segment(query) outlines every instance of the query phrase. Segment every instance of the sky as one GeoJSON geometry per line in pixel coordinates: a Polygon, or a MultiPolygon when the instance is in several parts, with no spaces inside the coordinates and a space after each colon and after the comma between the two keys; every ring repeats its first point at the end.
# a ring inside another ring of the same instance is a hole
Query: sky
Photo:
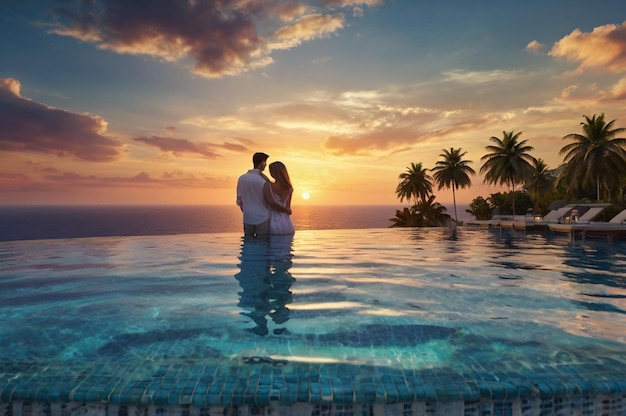
{"type": "MultiPolygon", "coordinates": [[[[470,188],[457,191],[457,204],[467,204],[474,198],[509,189],[485,184],[479,172],[490,138],[514,130],[551,169],[564,161],[559,154],[566,134],[579,133],[583,117],[602,113],[618,127],[626,127],[626,3],[622,0],[534,0],[521,1],[483,0],[142,0],[3,0],[0,6],[0,204],[234,204],[237,177],[252,167],[252,153],[262,151],[287,165],[295,190],[292,205],[404,205],[394,193],[401,174],[414,162],[432,169],[444,149],[462,148],[475,171],[470,188]]],[[[452,190],[434,188],[437,203],[450,204],[452,190]]]]}

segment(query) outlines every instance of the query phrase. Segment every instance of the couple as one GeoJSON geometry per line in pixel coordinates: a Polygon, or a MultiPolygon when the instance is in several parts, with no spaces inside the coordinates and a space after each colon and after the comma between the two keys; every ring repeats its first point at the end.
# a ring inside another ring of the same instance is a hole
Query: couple
{"type": "Polygon", "coordinates": [[[263,172],[266,166],[269,155],[260,152],[253,155],[253,164],[254,168],[239,177],[237,185],[237,204],[243,212],[244,235],[254,237],[272,234],[294,234],[295,230],[290,218],[291,212],[290,204],[293,190],[287,170],[284,164],[280,162],[274,162],[269,165],[269,171],[274,181],[273,183],[263,172]]]}

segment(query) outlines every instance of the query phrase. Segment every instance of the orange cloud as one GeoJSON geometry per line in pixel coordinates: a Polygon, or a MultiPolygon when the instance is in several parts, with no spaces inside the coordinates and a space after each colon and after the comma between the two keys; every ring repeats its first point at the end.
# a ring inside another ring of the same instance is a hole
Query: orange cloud
{"type": "Polygon", "coordinates": [[[140,142],[159,148],[162,152],[170,152],[175,155],[188,154],[197,154],[210,159],[214,159],[222,156],[210,150],[208,145],[204,144],[197,144],[185,139],[151,136],[153,137],[142,137],[136,138],[133,140],[140,142]]]}
{"type": "Polygon", "coordinates": [[[269,6],[269,12],[274,13],[280,17],[284,21],[290,21],[300,16],[310,13],[314,9],[309,6],[304,4],[300,4],[292,1],[281,1],[269,6]]]}
{"type": "Polygon", "coordinates": [[[620,26],[616,25],[608,25],[597,27],[590,33],[585,33],[577,29],[554,44],[548,55],[558,57],[563,57],[568,60],[580,63],[576,71],[578,74],[590,69],[600,69],[615,73],[626,72],[626,22],[620,26]]]}
{"type": "Polygon", "coordinates": [[[170,152],[177,156],[185,154],[196,154],[209,159],[215,159],[223,156],[211,148],[220,148],[235,152],[243,152],[248,151],[248,148],[239,144],[228,143],[226,142],[220,145],[205,143],[196,143],[186,139],[154,136],[150,137],[138,137],[133,140],[144,143],[157,148],[164,152],[170,152]]]}
{"type": "Polygon", "coordinates": [[[322,4],[327,7],[348,7],[364,5],[367,6],[373,6],[382,5],[384,2],[384,0],[321,0],[322,4]]]}
{"type": "Polygon", "coordinates": [[[340,14],[332,15],[313,14],[301,18],[295,21],[292,25],[281,28],[274,33],[274,40],[269,47],[272,49],[286,49],[300,45],[303,41],[322,37],[343,27],[343,15],[340,14]]]}
{"type": "Polygon", "coordinates": [[[92,115],[78,114],[37,103],[25,98],[20,95],[21,84],[17,80],[10,78],[0,79],[0,145],[0,151],[27,152],[36,152],[88,161],[101,162],[113,161],[119,157],[121,145],[114,139],[106,135],[107,123],[100,117],[92,115]]]}
{"type": "Polygon", "coordinates": [[[325,149],[336,155],[344,155],[348,154],[355,155],[370,154],[377,151],[387,151],[391,153],[396,153],[416,144],[434,139],[442,139],[455,135],[460,131],[468,131],[482,128],[495,122],[489,117],[474,119],[463,118],[443,120],[445,115],[436,116],[432,114],[411,114],[392,120],[388,125],[380,125],[361,134],[345,135],[331,135],[322,143],[325,149]]]}
{"type": "Polygon", "coordinates": [[[616,100],[626,100],[626,78],[622,78],[617,84],[613,86],[612,91],[613,96],[612,98],[616,100]]]}
{"type": "Polygon", "coordinates": [[[601,88],[596,84],[594,83],[588,85],[584,84],[577,84],[568,86],[562,90],[560,96],[554,98],[554,102],[571,106],[579,106],[584,105],[588,107],[594,107],[605,101],[616,100],[619,93],[619,83],[614,87],[612,91],[601,88]]]}
{"type": "Polygon", "coordinates": [[[199,177],[192,175],[185,175],[179,172],[173,173],[164,172],[160,177],[153,177],[145,171],[129,177],[117,176],[104,177],[106,176],[83,175],[72,172],[63,172],[49,173],[42,176],[32,176],[28,174],[18,174],[0,173],[0,191],[18,191],[22,192],[42,190],[52,191],[57,190],[66,190],[70,188],[136,188],[140,189],[153,188],[157,189],[162,188],[176,188],[225,189],[234,186],[229,178],[199,177]]]}
{"type": "MultiPolygon", "coordinates": [[[[324,36],[343,27],[343,15],[328,15],[323,13],[311,14],[313,8],[298,1],[280,2],[271,0],[257,1],[228,1],[184,0],[155,2],[151,0],[104,0],[97,2],[81,3],[80,10],[68,5],[55,9],[56,20],[51,33],[75,38],[96,44],[101,48],[125,54],[140,54],[154,56],[169,61],[175,61],[189,56],[195,60],[194,71],[206,77],[220,77],[224,75],[234,75],[271,64],[273,60],[268,54],[274,49],[283,49],[299,45],[304,41],[324,36]],[[295,23],[283,25],[296,19],[295,23]]],[[[328,7],[347,7],[362,4],[381,4],[380,0],[344,1],[328,1],[328,7]]]]}
{"type": "Polygon", "coordinates": [[[356,155],[369,154],[375,151],[385,151],[396,147],[402,145],[417,143],[419,140],[418,134],[407,129],[391,128],[352,136],[344,135],[331,135],[323,142],[323,147],[332,153],[338,155],[356,155]]]}
{"type": "Polygon", "coordinates": [[[534,40],[527,44],[526,49],[527,50],[534,53],[539,53],[544,51],[546,47],[546,45],[539,42],[535,40],[534,40]]]}
{"type": "Polygon", "coordinates": [[[24,185],[29,184],[31,180],[29,176],[25,174],[21,173],[16,173],[0,172],[0,190],[16,190],[23,189],[24,185]]]}

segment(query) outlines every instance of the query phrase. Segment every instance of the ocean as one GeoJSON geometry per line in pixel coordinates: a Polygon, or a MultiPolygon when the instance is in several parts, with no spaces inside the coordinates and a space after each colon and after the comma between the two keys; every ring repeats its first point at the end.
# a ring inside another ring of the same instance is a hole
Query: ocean
{"type": "MultiPolygon", "coordinates": [[[[169,235],[177,234],[242,232],[242,217],[238,206],[231,206],[0,206],[0,241],[120,236],[169,235]]],[[[296,230],[388,228],[397,210],[402,206],[376,206],[295,206],[292,218],[296,230]]]]}

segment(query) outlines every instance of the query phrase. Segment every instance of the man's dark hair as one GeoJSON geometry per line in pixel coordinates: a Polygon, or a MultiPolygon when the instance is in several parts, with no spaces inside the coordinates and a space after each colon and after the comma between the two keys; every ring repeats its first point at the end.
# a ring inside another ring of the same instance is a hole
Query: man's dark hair
{"type": "Polygon", "coordinates": [[[266,154],[261,152],[258,152],[254,154],[252,159],[254,167],[255,168],[257,168],[259,164],[263,161],[267,160],[269,157],[270,156],[266,154]]]}

